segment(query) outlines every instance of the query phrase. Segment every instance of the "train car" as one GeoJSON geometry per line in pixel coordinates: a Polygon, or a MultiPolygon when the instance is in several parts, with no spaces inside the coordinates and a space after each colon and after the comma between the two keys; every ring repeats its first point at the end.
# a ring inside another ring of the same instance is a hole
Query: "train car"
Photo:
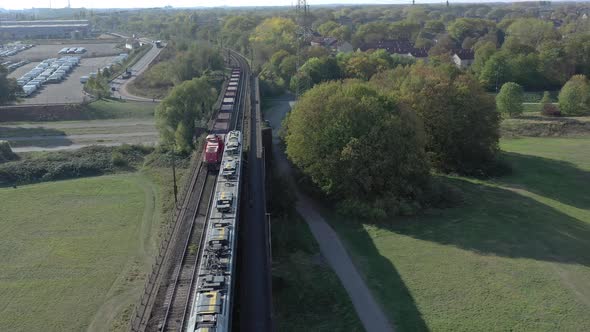
{"type": "Polygon", "coordinates": [[[224,147],[223,136],[216,134],[211,134],[206,137],[206,139],[203,160],[207,166],[209,170],[218,170],[223,155],[224,147]]]}
{"type": "Polygon", "coordinates": [[[193,304],[190,312],[187,331],[196,332],[214,331],[219,332],[228,332],[232,330],[232,309],[234,293],[235,276],[239,222],[239,202],[241,187],[241,172],[242,154],[241,131],[231,131],[226,134],[225,142],[226,148],[223,157],[223,164],[231,164],[231,169],[232,176],[219,176],[217,179],[207,225],[205,231],[205,240],[201,253],[196,285],[193,295],[193,304]],[[226,149],[228,145],[232,146],[231,150],[226,149]]]}

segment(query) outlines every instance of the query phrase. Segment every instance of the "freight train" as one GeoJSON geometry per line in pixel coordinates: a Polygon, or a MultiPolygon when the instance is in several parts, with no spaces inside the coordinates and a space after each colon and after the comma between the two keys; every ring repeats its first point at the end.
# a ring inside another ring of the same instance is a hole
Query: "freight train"
{"type": "Polygon", "coordinates": [[[230,80],[225,90],[219,110],[217,114],[213,129],[210,135],[207,136],[204,149],[203,161],[207,166],[209,170],[218,170],[223,154],[225,136],[232,126],[233,115],[237,116],[239,105],[237,105],[237,100],[241,75],[241,72],[239,68],[232,69],[230,80]]]}

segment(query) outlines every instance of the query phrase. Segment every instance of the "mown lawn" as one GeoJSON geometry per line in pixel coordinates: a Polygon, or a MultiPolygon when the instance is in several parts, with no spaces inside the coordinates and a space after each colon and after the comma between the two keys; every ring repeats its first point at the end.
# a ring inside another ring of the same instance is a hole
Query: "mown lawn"
{"type": "Polygon", "coordinates": [[[590,138],[524,138],[501,141],[501,147],[506,151],[504,158],[514,167],[511,175],[488,181],[465,178],[448,178],[448,182],[460,188],[466,200],[461,206],[410,218],[401,218],[378,224],[346,221],[343,217],[328,214],[332,224],[342,236],[370,286],[400,331],[432,330],[437,331],[590,331],[590,138]]]}
{"type": "Polygon", "coordinates": [[[2,207],[0,241],[0,331],[84,331],[90,326],[90,330],[107,330],[114,326],[116,330],[125,330],[126,319],[115,323],[124,313],[128,315],[143,288],[143,279],[146,269],[151,264],[155,238],[154,229],[157,225],[160,206],[159,189],[150,179],[136,173],[42,183],[11,188],[0,188],[0,203],[2,207]]]}
{"type": "Polygon", "coordinates": [[[346,331],[350,332],[364,331],[347,294],[336,275],[322,258],[319,252],[319,248],[308,227],[297,215],[286,219],[276,220],[272,224],[273,256],[273,305],[276,330],[281,332],[296,331],[346,331]]]}

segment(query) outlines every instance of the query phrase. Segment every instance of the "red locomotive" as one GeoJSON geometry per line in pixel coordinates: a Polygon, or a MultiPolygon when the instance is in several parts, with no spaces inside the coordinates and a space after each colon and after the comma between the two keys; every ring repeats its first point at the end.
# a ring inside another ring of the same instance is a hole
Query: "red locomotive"
{"type": "Polygon", "coordinates": [[[206,137],[204,161],[207,165],[208,169],[213,170],[218,170],[220,165],[223,154],[224,148],[224,143],[223,138],[219,135],[215,134],[211,134],[206,137]]]}

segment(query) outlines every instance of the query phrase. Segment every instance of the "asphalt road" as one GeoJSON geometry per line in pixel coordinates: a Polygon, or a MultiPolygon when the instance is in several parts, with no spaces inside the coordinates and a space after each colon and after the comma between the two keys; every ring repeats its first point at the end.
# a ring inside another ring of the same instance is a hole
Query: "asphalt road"
{"type": "Polygon", "coordinates": [[[240,280],[239,284],[240,290],[240,331],[251,332],[263,332],[272,331],[271,311],[270,276],[268,272],[270,268],[268,260],[266,219],[265,215],[263,164],[260,142],[260,121],[254,112],[256,104],[253,102],[250,122],[253,127],[250,134],[250,148],[248,154],[247,176],[248,186],[247,194],[249,201],[242,213],[243,219],[240,226],[241,255],[240,280]]]}
{"type": "Polygon", "coordinates": [[[113,93],[113,97],[127,100],[140,101],[155,101],[154,99],[148,98],[133,95],[128,92],[127,87],[133,80],[142,73],[149,68],[149,64],[158,56],[162,49],[163,48],[158,48],[152,43],[153,47],[149,51],[130,68],[129,68],[132,74],[132,77],[128,79],[124,79],[120,76],[115,79],[111,82],[111,87],[113,87],[117,90],[113,93]]]}

